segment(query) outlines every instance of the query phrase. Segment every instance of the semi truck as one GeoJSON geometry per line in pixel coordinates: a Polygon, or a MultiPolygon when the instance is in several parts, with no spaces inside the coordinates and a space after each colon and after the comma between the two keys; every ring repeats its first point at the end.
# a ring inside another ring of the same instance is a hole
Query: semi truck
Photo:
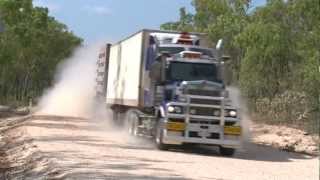
{"type": "Polygon", "coordinates": [[[163,150],[186,145],[201,145],[218,146],[221,155],[232,156],[241,143],[241,119],[237,108],[231,102],[224,80],[224,68],[226,59],[223,55],[222,41],[220,39],[215,48],[209,48],[210,44],[205,34],[144,29],[114,44],[108,44],[101,49],[97,63],[96,92],[96,97],[112,110],[114,121],[123,126],[126,131],[134,136],[147,136],[153,138],[158,148],[163,150]]]}

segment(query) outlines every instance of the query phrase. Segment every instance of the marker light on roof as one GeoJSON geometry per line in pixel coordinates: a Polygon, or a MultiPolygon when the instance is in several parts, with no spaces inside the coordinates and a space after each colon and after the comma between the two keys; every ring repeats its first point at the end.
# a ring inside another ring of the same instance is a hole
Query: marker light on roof
{"type": "Polygon", "coordinates": [[[182,32],[180,36],[180,38],[185,39],[191,39],[191,37],[189,33],[187,32],[182,32]]]}
{"type": "Polygon", "coordinates": [[[201,53],[199,52],[181,52],[181,56],[182,58],[195,59],[200,59],[201,57],[201,53]]]}
{"type": "Polygon", "coordinates": [[[177,39],[177,44],[180,44],[193,45],[193,40],[190,35],[190,34],[186,32],[182,32],[178,40],[177,39]]]}
{"type": "Polygon", "coordinates": [[[190,39],[180,39],[182,38],[178,39],[177,44],[182,44],[189,45],[193,45],[193,41],[190,39]]]}

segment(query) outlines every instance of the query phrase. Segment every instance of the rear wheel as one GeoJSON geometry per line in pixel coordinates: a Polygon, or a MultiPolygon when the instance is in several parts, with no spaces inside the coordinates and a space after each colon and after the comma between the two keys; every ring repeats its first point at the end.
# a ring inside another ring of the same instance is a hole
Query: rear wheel
{"type": "Polygon", "coordinates": [[[129,134],[134,136],[138,136],[139,132],[139,116],[137,112],[133,111],[132,112],[131,110],[126,113],[126,118],[125,125],[126,129],[129,134]]]}
{"type": "Polygon", "coordinates": [[[163,141],[163,127],[162,129],[161,124],[160,120],[159,120],[156,125],[156,128],[155,141],[158,149],[163,150],[168,150],[170,146],[168,144],[164,144],[163,141]]]}
{"type": "Polygon", "coordinates": [[[235,149],[231,148],[226,148],[221,146],[219,149],[221,155],[226,156],[233,156],[235,152],[235,149]]]}

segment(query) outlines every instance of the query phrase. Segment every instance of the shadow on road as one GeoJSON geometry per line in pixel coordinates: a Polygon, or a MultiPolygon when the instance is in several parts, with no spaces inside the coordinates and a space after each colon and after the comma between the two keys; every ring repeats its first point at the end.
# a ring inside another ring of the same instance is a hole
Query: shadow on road
{"type": "Polygon", "coordinates": [[[289,162],[295,159],[309,159],[316,158],[311,156],[302,154],[284,151],[270,146],[261,145],[250,143],[244,148],[246,148],[244,152],[239,152],[235,157],[235,158],[251,160],[259,161],[263,161],[282,162],[289,162]]]}
{"type": "Polygon", "coordinates": [[[218,147],[205,147],[197,146],[185,148],[181,149],[182,148],[173,149],[173,151],[176,151],[181,153],[185,153],[206,156],[212,156],[224,158],[233,158],[246,160],[259,161],[281,162],[289,162],[295,159],[311,159],[316,157],[302,154],[283,151],[279,149],[269,146],[260,145],[252,143],[246,143],[243,149],[238,150],[233,157],[225,157],[220,155],[219,152],[218,147]]]}

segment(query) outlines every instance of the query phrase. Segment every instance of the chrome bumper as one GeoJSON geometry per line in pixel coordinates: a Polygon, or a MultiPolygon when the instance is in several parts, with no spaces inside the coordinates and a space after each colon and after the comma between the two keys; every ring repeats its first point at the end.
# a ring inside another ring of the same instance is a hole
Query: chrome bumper
{"type": "Polygon", "coordinates": [[[180,145],[186,143],[201,144],[210,145],[214,145],[226,147],[239,148],[241,145],[241,136],[237,136],[225,135],[222,138],[221,136],[217,139],[207,138],[206,136],[200,137],[189,137],[185,133],[183,136],[183,133],[192,131],[195,132],[205,132],[202,134],[208,134],[212,133],[223,134],[223,131],[221,127],[209,127],[208,131],[203,131],[202,129],[198,128],[193,128],[188,125],[185,131],[184,132],[174,131],[169,131],[166,129],[163,130],[163,142],[166,144],[171,144],[180,145]]]}
{"type": "Polygon", "coordinates": [[[187,102],[171,102],[166,104],[166,108],[171,105],[185,106],[186,111],[182,114],[175,114],[167,112],[163,124],[163,142],[166,144],[178,144],[189,143],[210,145],[214,145],[226,147],[237,148],[241,146],[241,135],[225,135],[224,132],[225,121],[234,122],[240,122],[240,118],[235,118],[225,117],[223,111],[228,108],[225,105],[225,98],[223,97],[196,96],[192,95],[187,95],[187,102]],[[220,117],[211,116],[207,116],[191,115],[189,111],[189,107],[199,107],[220,108],[222,113],[220,117]],[[186,126],[184,131],[168,131],[166,128],[166,124],[170,118],[175,118],[184,119],[186,126]],[[191,98],[218,100],[221,100],[221,105],[217,106],[217,105],[191,104],[190,101],[191,98]],[[210,122],[211,121],[219,121],[219,124],[210,124],[192,123],[189,121],[193,119],[199,119],[210,122]],[[195,132],[200,135],[196,137],[190,137],[190,132],[195,132]],[[217,135],[217,137],[213,137],[209,136],[213,133],[217,135]]]}

